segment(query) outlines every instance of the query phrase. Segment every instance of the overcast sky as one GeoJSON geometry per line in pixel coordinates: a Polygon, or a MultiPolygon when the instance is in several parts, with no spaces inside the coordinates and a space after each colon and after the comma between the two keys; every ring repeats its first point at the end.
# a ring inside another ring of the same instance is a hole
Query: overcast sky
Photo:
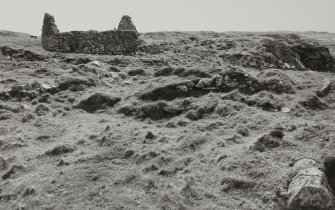
{"type": "Polygon", "coordinates": [[[268,31],[279,30],[302,31],[310,31],[308,30],[335,32],[335,0],[93,0],[0,0],[0,30],[8,30],[28,33],[40,36],[44,12],[54,15],[58,27],[61,32],[75,30],[110,30],[117,26],[122,16],[126,14],[131,16],[133,21],[139,32],[162,31],[216,31],[220,32],[227,31],[268,31]]]}

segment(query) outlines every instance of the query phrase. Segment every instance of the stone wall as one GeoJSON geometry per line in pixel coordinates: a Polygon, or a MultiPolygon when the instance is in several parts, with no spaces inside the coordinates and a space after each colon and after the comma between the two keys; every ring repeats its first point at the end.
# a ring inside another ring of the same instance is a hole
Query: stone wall
{"type": "Polygon", "coordinates": [[[124,15],[126,16],[123,16],[118,26],[118,30],[126,31],[129,30],[133,31],[137,31],[135,26],[132,21],[130,16],[124,15]]]}
{"type": "Polygon", "coordinates": [[[133,54],[137,51],[138,39],[139,34],[134,30],[114,30],[101,32],[93,31],[75,31],[59,33],[53,16],[49,14],[45,14],[44,19],[42,31],[42,45],[43,49],[54,52],[71,53],[99,54],[107,54],[111,55],[122,54],[133,54]]]}

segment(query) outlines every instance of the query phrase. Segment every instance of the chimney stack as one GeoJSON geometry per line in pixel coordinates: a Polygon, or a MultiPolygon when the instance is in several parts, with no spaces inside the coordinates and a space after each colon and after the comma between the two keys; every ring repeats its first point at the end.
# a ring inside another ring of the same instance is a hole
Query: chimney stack
{"type": "Polygon", "coordinates": [[[124,15],[121,20],[118,26],[118,29],[116,30],[125,31],[135,31],[137,32],[136,28],[132,21],[130,16],[126,15],[124,15]]]}
{"type": "Polygon", "coordinates": [[[52,35],[58,33],[59,33],[59,31],[55,23],[54,17],[51,15],[47,13],[45,13],[44,18],[42,30],[42,37],[45,36],[52,35]]]}

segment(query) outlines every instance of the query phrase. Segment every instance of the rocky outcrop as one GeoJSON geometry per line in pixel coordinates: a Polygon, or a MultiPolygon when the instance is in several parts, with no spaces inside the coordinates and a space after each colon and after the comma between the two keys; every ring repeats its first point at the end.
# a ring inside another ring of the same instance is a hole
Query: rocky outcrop
{"type": "Polygon", "coordinates": [[[230,52],[219,55],[223,60],[225,62],[227,62],[234,65],[239,65],[245,67],[251,68],[255,68],[260,70],[270,68],[276,67],[280,68],[281,66],[278,62],[276,58],[270,53],[257,54],[253,53],[245,52],[230,52]]]}
{"type": "Polygon", "coordinates": [[[324,110],[328,108],[330,106],[325,101],[319,98],[315,95],[309,95],[299,100],[299,104],[303,106],[305,108],[311,110],[324,110]]]}
{"type": "Polygon", "coordinates": [[[288,78],[283,76],[279,77],[276,75],[271,75],[269,76],[263,75],[260,77],[254,77],[248,74],[243,71],[236,69],[231,69],[222,72],[221,74],[217,75],[213,78],[197,79],[187,81],[183,82],[175,83],[155,88],[142,93],[139,97],[143,100],[150,100],[154,101],[161,100],[172,100],[179,97],[198,97],[206,94],[210,92],[222,92],[226,93],[235,90],[237,90],[242,93],[250,95],[257,93],[263,90],[271,91],[278,94],[285,93],[294,93],[293,84],[288,78]]]}
{"type": "Polygon", "coordinates": [[[185,110],[179,107],[175,106],[174,106],[163,101],[157,101],[159,102],[150,103],[139,106],[128,104],[121,107],[118,111],[118,112],[128,116],[134,115],[135,117],[143,119],[148,118],[155,120],[158,120],[166,118],[171,118],[179,115],[185,111],[185,110]]]}
{"type": "Polygon", "coordinates": [[[121,20],[118,26],[118,29],[116,30],[125,31],[133,31],[137,32],[136,28],[132,21],[130,16],[126,15],[124,15],[121,20]]]}
{"type": "Polygon", "coordinates": [[[54,17],[45,13],[43,26],[42,31],[42,45],[43,49],[54,52],[71,53],[101,54],[108,54],[112,55],[117,54],[133,54],[136,52],[138,43],[138,34],[136,31],[128,30],[115,30],[99,32],[95,31],[75,31],[59,33],[59,32],[55,23],[54,17]]]}
{"type": "Polygon", "coordinates": [[[222,61],[235,65],[262,70],[270,68],[278,68],[288,70],[301,70],[326,71],[335,72],[334,59],[330,53],[329,48],[323,47],[316,43],[301,39],[297,36],[292,34],[273,34],[271,35],[263,35],[271,38],[261,39],[259,44],[253,46],[254,48],[251,47],[242,51],[232,50],[226,51],[219,56],[224,60],[222,61]]]}
{"type": "Polygon", "coordinates": [[[183,67],[174,67],[171,66],[167,67],[157,70],[154,74],[155,77],[164,76],[176,75],[182,77],[194,76],[202,78],[209,78],[212,76],[205,70],[203,70],[195,68],[187,69],[183,67]]]}
{"type": "Polygon", "coordinates": [[[323,80],[323,81],[319,89],[316,90],[316,92],[317,96],[322,97],[323,97],[327,96],[330,91],[332,87],[332,81],[330,79],[327,79],[323,80]]]}
{"type": "Polygon", "coordinates": [[[299,55],[300,59],[301,62],[308,68],[312,70],[319,71],[335,71],[334,68],[334,60],[330,53],[328,48],[319,46],[320,45],[306,43],[302,43],[302,44],[294,46],[291,49],[299,55]]]}
{"type": "Polygon", "coordinates": [[[27,61],[42,61],[46,59],[48,57],[42,54],[32,50],[20,49],[8,46],[2,46],[4,47],[0,47],[2,54],[6,56],[9,56],[18,60],[27,61]]]}
{"type": "Polygon", "coordinates": [[[324,172],[327,178],[328,182],[329,185],[333,192],[334,194],[335,190],[335,156],[331,155],[329,155],[325,157],[323,162],[324,168],[324,172]]]}
{"type": "Polygon", "coordinates": [[[321,171],[316,168],[308,168],[302,170],[294,177],[289,185],[288,191],[289,197],[287,204],[287,209],[298,210],[314,209],[321,210],[330,210],[334,209],[335,205],[335,200],[332,192],[327,182],[325,174],[321,171]]]}
{"type": "Polygon", "coordinates": [[[210,90],[203,89],[197,88],[195,87],[198,81],[200,80],[196,80],[194,81],[190,81],[175,83],[170,84],[163,86],[157,87],[147,91],[143,92],[139,97],[143,100],[149,100],[153,101],[162,100],[174,100],[175,98],[182,97],[198,97],[206,94],[210,92],[210,90]]]}
{"type": "Polygon", "coordinates": [[[75,91],[79,91],[83,90],[87,87],[96,86],[97,82],[93,79],[80,76],[75,77],[68,75],[64,75],[62,76],[56,80],[57,86],[50,89],[49,92],[54,93],[55,93],[68,90],[75,92],[75,91]]]}
{"type": "Polygon", "coordinates": [[[286,68],[290,67],[289,68],[301,70],[305,70],[310,69],[316,71],[334,71],[334,60],[330,53],[328,48],[319,46],[318,44],[300,40],[285,40],[281,39],[277,40],[270,40],[266,39],[262,40],[262,44],[266,52],[269,52],[277,58],[277,61],[273,63],[279,67],[282,65],[286,68]]]}
{"type": "Polygon", "coordinates": [[[282,144],[284,135],[282,131],[280,130],[274,130],[269,133],[270,134],[265,134],[258,138],[254,144],[254,145],[249,148],[255,150],[262,152],[263,152],[267,149],[270,149],[278,147],[282,144]]]}
{"type": "Polygon", "coordinates": [[[97,111],[97,110],[104,109],[110,107],[112,107],[122,99],[118,97],[116,97],[108,96],[108,95],[100,93],[96,93],[82,100],[76,105],[75,104],[74,108],[79,108],[85,110],[86,112],[93,113],[97,111]]]}
{"type": "Polygon", "coordinates": [[[276,60],[273,62],[276,66],[280,68],[286,65],[287,64],[286,66],[294,66],[295,69],[300,70],[305,70],[306,67],[304,65],[300,60],[299,55],[290,48],[285,42],[276,40],[272,40],[264,39],[266,40],[262,40],[262,44],[265,49],[265,51],[270,53],[275,56],[276,60]]]}

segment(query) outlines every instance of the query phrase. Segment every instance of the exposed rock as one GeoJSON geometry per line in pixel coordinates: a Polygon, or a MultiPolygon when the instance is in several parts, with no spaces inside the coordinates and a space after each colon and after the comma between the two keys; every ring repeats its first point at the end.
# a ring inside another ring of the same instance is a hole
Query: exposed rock
{"type": "Polygon", "coordinates": [[[218,83],[219,88],[224,90],[221,92],[229,92],[233,90],[238,89],[240,92],[248,94],[253,94],[262,90],[263,86],[260,81],[248,74],[243,71],[239,70],[232,69],[225,71],[219,75],[223,78],[223,82],[221,85],[221,81],[217,80],[214,82],[218,83]]]}
{"type": "Polygon", "coordinates": [[[259,74],[258,77],[263,79],[267,90],[278,94],[285,93],[295,93],[294,86],[295,83],[290,77],[283,73],[278,70],[274,69],[269,69],[259,74]]]}
{"type": "Polygon", "coordinates": [[[287,204],[287,209],[298,210],[314,209],[317,210],[330,210],[334,208],[335,204],[335,200],[332,192],[327,182],[325,174],[321,171],[316,168],[308,168],[300,171],[292,180],[289,185],[288,191],[289,197],[287,204]]]}
{"type": "Polygon", "coordinates": [[[230,92],[234,90],[238,90],[245,94],[254,94],[263,90],[271,91],[279,94],[282,93],[294,93],[294,91],[292,83],[283,78],[278,79],[276,76],[269,77],[265,79],[263,78],[255,78],[248,74],[243,71],[234,69],[224,71],[219,75],[217,75],[213,78],[203,79],[198,79],[182,82],[171,84],[153,89],[145,92],[140,95],[141,100],[172,100],[179,97],[191,97],[189,96],[198,97],[204,95],[210,92],[230,92]]]}
{"type": "Polygon", "coordinates": [[[301,170],[303,169],[316,167],[317,164],[316,164],[315,160],[306,158],[304,158],[299,160],[294,164],[294,168],[297,169],[301,170]]]}
{"type": "Polygon", "coordinates": [[[36,51],[23,49],[19,49],[12,47],[6,46],[4,46],[0,48],[3,55],[12,57],[19,60],[32,61],[42,61],[46,59],[47,57],[36,51]]]}
{"type": "Polygon", "coordinates": [[[280,104],[278,99],[273,96],[273,95],[266,91],[264,91],[257,93],[253,95],[246,95],[242,94],[237,90],[235,90],[223,95],[222,95],[221,99],[226,100],[231,100],[240,102],[245,104],[249,106],[255,106],[261,108],[265,111],[273,112],[280,111],[281,109],[281,104],[280,104]]]}
{"type": "Polygon", "coordinates": [[[51,97],[52,96],[48,93],[46,93],[42,95],[36,100],[40,103],[50,103],[51,97]]]}
{"type": "Polygon", "coordinates": [[[271,40],[267,39],[262,41],[266,51],[271,53],[278,59],[275,64],[280,69],[280,61],[284,62],[284,68],[288,69],[292,69],[305,70],[308,68],[312,70],[319,71],[333,71],[334,60],[327,48],[319,46],[320,45],[310,43],[300,40],[287,40],[280,38],[275,40],[271,40]]]}
{"type": "Polygon", "coordinates": [[[97,67],[102,67],[101,63],[99,61],[95,60],[95,61],[90,62],[91,64],[97,67]]]}
{"type": "Polygon", "coordinates": [[[201,119],[203,116],[203,114],[200,108],[200,111],[198,108],[197,110],[191,109],[193,110],[189,110],[185,115],[185,117],[189,119],[194,121],[197,120],[201,119]]]}
{"type": "Polygon", "coordinates": [[[135,69],[128,71],[128,75],[131,76],[140,75],[144,75],[146,73],[144,69],[135,69]]]}
{"type": "Polygon", "coordinates": [[[133,156],[135,153],[133,150],[128,150],[124,153],[123,158],[126,159],[127,159],[133,156]]]}
{"type": "Polygon", "coordinates": [[[164,76],[168,76],[172,74],[174,72],[175,68],[173,67],[164,67],[164,68],[157,70],[154,74],[155,77],[164,76]]]}
{"type": "Polygon", "coordinates": [[[186,112],[185,117],[189,119],[195,121],[203,118],[207,115],[205,114],[209,114],[213,112],[215,112],[214,111],[216,107],[217,103],[213,103],[206,105],[197,107],[196,109],[192,109],[186,112]]]}
{"type": "Polygon", "coordinates": [[[323,166],[324,164],[324,172],[327,178],[329,185],[333,192],[334,194],[335,190],[335,156],[329,155],[331,156],[326,156],[324,159],[323,166]]]}
{"type": "Polygon", "coordinates": [[[319,45],[307,43],[301,43],[303,44],[293,46],[292,48],[299,56],[302,63],[307,67],[312,70],[317,71],[330,71],[334,72],[334,60],[330,53],[328,48],[319,46],[319,45]]]}
{"type": "MultiPolygon", "coordinates": [[[[285,93],[294,93],[293,86],[291,80],[287,76],[283,74],[273,73],[268,72],[268,74],[260,74],[259,78],[255,78],[244,72],[239,70],[229,70],[220,74],[224,80],[224,81],[220,88],[222,92],[229,92],[237,88],[241,92],[247,94],[252,94],[262,91],[260,90],[265,90],[273,92],[278,94],[285,93]]],[[[216,80],[217,84],[218,82],[217,78],[216,80]]]]}
{"type": "Polygon", "coordinates": [[[200,78],[210,78],[211,76],[211,75],[203,70],[195,68],[186,69],[181,67],[177,67],[176,69],[175,67],[173,74],[182,77],[187,77],[192,76],[200,78]]]}
{"type": "Polygon", "coordinates": [[[78,68],[75,69],[75,71],[82,75],[83,75],[87,76],[91,78],[95,78],[97,80],[101,80],[99,79],[113,77],[112,75],[116,73],[114,72],[110,72],[109,66],[108,64],[97,61],[92,61],[86,64],[79,65],[78,68]]]}
{"type": "Polygon", "coordinates": [[[118,68],[113,66],[110,66],[109,69],[110,71],[118,73],[122,71],[118,68]]]}
{"type": "Polygon", "coordinates": [[[174,106],[170,105],[163,101],[159,101],[153,103],[145,104],[140,106],[132,105],[126,105],[122,107],[117,112],[122,113],[128,116],[133,115],[134,115],[139,118],[146,119],[144,118],[149,118],[154,120],[158,120],[166,118],[169,118],[180,115],[182,113],[183,113],[184,109],[174,106]]]}
{"type": "Polygon", "coordinates": [[[329,107],[327,103],[316,96],[315,96],[311,95],[313,96],[308,96],[299,101],[300,104],[307,109],[316,110],[324,110],[328,108],[329,107]]]}
{"type": "Polygon", "coordinates": [[[187,77],[191,76],[201,78],[211,78],[211,75],[204,70],[198,69],[192,69],[194,68],[184,70],[180,69],[177,68],[174,73],[174,74],[179,76],[182,77],[187,77]]]}
{"type": "Polygon", "coordinates": [[[52,149],[45,152],[45,155],[50,156],[55,156],[74,152],[76,148],[70,145],[60,145],[58,146],[57,146],[53,148],[52,149]]]}
{"type": "Polygon", "coordinates": [[[40,116],[45,115],[50,111],[50,109],[47,105],[43,104],[38,104],[35,109],[35,113],[40,116]]]}
{"type": "Polygon", "coordinates": [[[81,57],[77,59],[74,63],[76,65],[86,64],[92,61],[92,60],[88,58],[83,58],[81,57]]]}
{"type": "Polygon", "coordinates": [[[57,79],[56,84],[57,82],[57,87],[51,89],[51,90],[49,91],[53,93],[67,90],[74,91],[78,91],[83,90],[87,87],[94,86],[96,86],[97,82],[93,79],[84,77],[76,76],[78,77],[68,76],[61,76],[61,77],[57,79]]]}
{"type": "Polygon", "coordinates": [[[205,71],[200,69],[194,68],[187,69],[183,67],[166,67],[164,68],[159,70],[154,73],[154,76],[158,77],[159,76],[163,76],[176,75],[182,77],[187,77],[192,76],[202,78],[210,78],[211,76],[210,74],[205,71]]]}
{"type": "Polygon", "coordinates": [[[21,101],[25,99],[33,100],[34,99],[38,96],[39,93],[37,91],[31,90],[26,90],[26,85],[22,91],[22,87],[18,86],[17,86],[13,88],[13,92],[12,90],[6,91],[8,90],[0,92],[0,99],[3,101],[21,101]]]}
{"type": "Polygon", "coordinates": [[[271,131],[270,132],[269,134],[274,137],[281,139],[283,139],[284,135],[284,132],[282,130],[278,129],[275,129],[271,131]]]}
{"type": "Polygon", "coordinates": [[[238,125],[237,127],[236,125],[235,131],[236,129],[236,133],[241,135],[245,137],[248,136],[249,136],[249,129],[246,127],[242,125],[238,125]]]}
{"type": "Polygon", "coordinates": [[[238,134],[235,134],[225,139],[227,142],[240,143],[241,141],[242,136],[238,134]]]}
{"type": "Polygon", "coordinates": [[[327,96],[332,87],[332,81],[330,79],[326,79],[322,81],[322,86],[321,84],[320,90],[319,88],[316,92],[317,96],[322,97],[323,97],[327,96]]]}
{"type": "Polygon", "coordinates": [[[260,70],[265,69],[271,67],[277,67],[280,65],[276,65],[272,64],[275,63],[276,59],[273,55],[269,54],[256,55],[255,53],[245,52],[230,52],[222,54],[219,57],[223,59],[224,62],[227,62],[234,65],[237,65],[250,68],[255,68],[260,70]]]}
{"type": "Polygon", "coordinates": [[[282,140],[280,138],[272,136],[273,135],[267,134],[265,134],[263,135],[257,139],[253,146],[251,146],[251,149],[257,150],[261,152],[263,152],[268,148],[274,148],[278,147],[282,144],[282,140]]]}
{"type": "Polygon", "coordinates": [[[147,131],[147,132],[145,136],[146,141],[147,140],[151,140],[156,138],[158,137],[151,132],[152,131],[147,131]]]}
{"type": "Polygon", "coordinates": [[[136,162],[137,164],[141,164],[157,157],[158,155],[159,157],[159,153],[158,153],[154,151],[151,151],[147,152],[136,157],[136,162]]]}
{"type": "Polygon", "coordinates": [[[151,90],[145,92],[140,95],[141,100],[150,100],[154,101],[161,100],[172,100],[179,97],[185,97],[194,96],[194,97],[203,95],[209,93],[209,90],[207,90],[195,88],[195,86],[198,81],[186,81],[188,82],[183,82],[170,84],[165,86],[158,87],[151,90]]]}
{"type": "Polygon", "coordinates": [[[273,68],[269,69],[267,69],[258,74],[257,76],[261,78],[269,78],[274,77],[279,79],[283,81],[286,81],[294,85],[297,83],[293,80],[281,70],[273,68]]]}
{"type": "Polygon", "coordinates": [[[284,63],[283,67],[287,69],[291,69],[291,67],[288,63],[284,63]]]}
{"type": "Polygon", "coordinates": [[[37,190],[33,187],[29,187],[25,189],[22,195],[24,197],[31,195],[36,194],[37,190]]]}
{"type": "Polygon", "coordinates": [[[291,108],[287,107],[283,107],[282,109],[281,107],[281,112],[286,113],[287,113],[291,112],[291,108]]]}
{"type": "Polygon", "coordinates": [[[262,41],[263,46],[267,52],[269,52],[275,56],[277,60],[274,60],[274,64],[278,67],[276,68],[282,68],[282,63],[281,65],[280,61],[284,62],[283,64],[284,68],[290,69],[292,65],[293,66],[299,70],[304,70],[306,69],[303,63],[300,61],[299,56],[296,52],[289,47],[284,41],[280,39],[278,40],[272,40],[266,39],[262,41]],[[287,64],[286,66],[284,65],[287,64]]]}
{"type": "Polygon", "coordinates": [[[135,31],[137,32],[136,28],[132,21],[130,16],[124,15],[121,20],[118,26],[118,29],[116,30],[127,31],[135,31]]]}
{"type": "Polygon", "coordinates": [[[222,117],[226,117],[230,115],[230,114],[234,112],[234,109],[230,106],[223,104],[218,104],[218,105],[215,110],[215,113],[222,117]]]}
{"type": "Polygon", "coordinates": [[[97,111],[98,110],[107,108],[112,107],[122,99],[119,97],[114,97],[104,94],[100,93],[96,93],[82,100],[76,105],[75,104],[74,108],[79,108],[84,110],[90,113],[93,113],[97,111]]]}
{"type": "Polygon", "coordinates": [[[44,83],[40,83],[36,81],[34,81],[34,82],[25,86],[26,89],[29,90],[33,90],[37,92],[43,94],[41,93],[45,93],[52,90],[52,89],[56,87],[55,86],[44,83]]]}

